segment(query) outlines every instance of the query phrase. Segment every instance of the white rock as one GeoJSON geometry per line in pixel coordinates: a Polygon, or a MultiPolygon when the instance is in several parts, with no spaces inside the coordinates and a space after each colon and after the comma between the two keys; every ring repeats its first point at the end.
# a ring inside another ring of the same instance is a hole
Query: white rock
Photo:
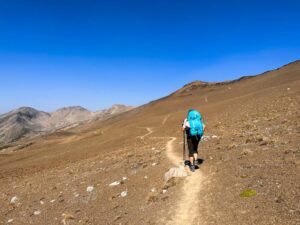
{"type": "Polygon", "coordinates": [[[128,193],[127,191],[123,191],[122,193],[121,191],[121,197],[126,197],[128,193]]]}
{"type": "Polygon", "coordinates": [[[88,192],[93,192],[95,188],[92,186],[88,186],[86,190],[88,192]]]}
{"type": "Polygon", "coordinates": [[[152,150],[155,150],[155,147],[152,147],[152,150]]]}
{"type": "Polygon", "coordinates": [[[6,222],[9,223],[13,222],[13,219],[10,219],[6,222]]]}
{"type": "Polygon", "coordinates": [[[219,138],[215,135],[212,135],[212,138],[219,138]]]}
{"type": "Polygon", "coordinates": [[[12,198],[10,202],[12,204],[16,204],[19,200],[20,199],[16,196],[12,197],[12,198]]]}
{"type": "Polygon", "coordinates": [[[144,179],[148,179],[148,176],[144,176],[144,179]]]}
{"type": "Polygon", "coordinates": [[[127,177],[122,177],[123,182],[124,181],[128,179],[127,177]]]}
{"type": "Polygon", "coordinates": [[[212,137],[204,135],[203,135],[201,139],[203,141],[207,141],[212,137]]]}
{"type": "Polygon", "coordinates": [[[173,177],[186,177],[188,175],[184,168],[184,166],[179,166],[181,167],[174,167],[170,168],[168,172],[165,173],[164,178],[165,182],[166,182],[173,177]]]}
{"type": "Polygon", "coordinates": [[[40,215],[41,213],[41,211],[40,210],[36,210],[35,212],[34,210],[34,215],[40,215]]]}
{"type": "Polygon", "coordinates": [[[111,186],[116,186],[120,184],[122,182],[118,181],[115,181],[110,184],[108,185],[111,186]]]}
{"type": "Polygon", "coordinates": [[[162,192],[164,194],[168,191],[165,189],[163,189],[162,192]]]}
{"type": "Polygon", "coordinates": [[[290,89],[291,88],[287,88],[288,92],[290,89]]]}
{"type": "Polygon", "coordinates": [[[155,162],[151,164],[153,165],[151,166],[156,166],[158,164],[155,162]]]}
{"type": "Polygon", "coordinates": [[[40,201],[40,204],[43,205],[44,205],[44,201],[40,201]]]}
{"type": "Polygon", "coordinates": [[[156,192],[156,188],[152,188],[151,191],[152,192],[156,192]]]}
{"type": "Polygon", "coordinates": [[[56,201],[55,199],[54,199],[49,202],[52,203],[56,201]]]}

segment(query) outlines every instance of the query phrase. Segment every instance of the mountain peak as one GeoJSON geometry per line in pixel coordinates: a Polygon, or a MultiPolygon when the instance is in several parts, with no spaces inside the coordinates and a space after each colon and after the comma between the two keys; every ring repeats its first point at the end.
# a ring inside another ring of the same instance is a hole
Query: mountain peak
{"type": "Polygon", "coordinates": [[[36,135],[55,131],[55,130],[63,128],[67,128],[77,126],[84,122],[88,122],[94,119],[100,120],[99,119],[103,120],[108,118],[114,115],[127,111],[134,107],[127,106],[120,104],[116,104],[107,109],[103,110],[93,113],[83,107],[79,106],[75,106],[63,107],[51,113],[42,112],[31,107],[22,107],[18,108],[0,116],[0,145],[4,143],[9,143],[17,140],[23,137],[28,137],[36,135]]]}
{"type": "Polygon", "coordinates": [[[59,111],[71,111],[75,110],[82,111],[90,111],[85,108],[80,106],[69,106],[67,107],[63,107],[56,110],[56,112],[59,111]]]}

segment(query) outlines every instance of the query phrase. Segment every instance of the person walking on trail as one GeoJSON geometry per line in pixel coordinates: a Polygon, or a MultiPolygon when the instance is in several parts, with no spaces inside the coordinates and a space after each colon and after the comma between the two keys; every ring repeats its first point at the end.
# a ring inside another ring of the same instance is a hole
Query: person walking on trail
{"type": "Polygon", "coordinates": [[[182,127],[183,132],[185,132],[188,146],[189,154],[190,165],[190,169],[193,173],[195,170],[195,166],[199,164],[198,157],[198,146],[201,139],[203,135],[205,129],[205,125],[203,121],[203,119],[201,115],[198,111],[194,109],[190,109],[188,112],[187,117],[184,119],[182,127]]]}

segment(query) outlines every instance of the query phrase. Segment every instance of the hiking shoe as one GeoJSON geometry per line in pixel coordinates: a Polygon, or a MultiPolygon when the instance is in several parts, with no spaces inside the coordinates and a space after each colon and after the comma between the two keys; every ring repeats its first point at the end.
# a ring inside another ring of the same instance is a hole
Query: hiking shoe
{"type": "Polygon", "coordinates": [[[197,166],[199,165],[199,163],[198,159],[196,160],[194,160],[194,165],[197,166]]]}
{"type": "Polygon", "coordinates": [[[192,165],[190,167],[191,172],[195,172],[195,167],[196,166],[192,165]]]}

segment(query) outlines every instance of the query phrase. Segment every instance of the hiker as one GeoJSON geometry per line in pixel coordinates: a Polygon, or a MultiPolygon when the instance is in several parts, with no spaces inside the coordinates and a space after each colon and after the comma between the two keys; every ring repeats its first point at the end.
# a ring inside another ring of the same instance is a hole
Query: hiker
{"type": "Polygon", "coordinates": [[[195,166],[199,164],[198,157],[198,145],[201,139],[205,129],[205,125],[203,121],[203,119],[201,115],[197,110],[191,109],[188,112],[187,117],[183,122],[182,129],[186,134],[187,141],[189,153],[190,167],[190,169],[193,173],[195,170],[195,166]]]}

